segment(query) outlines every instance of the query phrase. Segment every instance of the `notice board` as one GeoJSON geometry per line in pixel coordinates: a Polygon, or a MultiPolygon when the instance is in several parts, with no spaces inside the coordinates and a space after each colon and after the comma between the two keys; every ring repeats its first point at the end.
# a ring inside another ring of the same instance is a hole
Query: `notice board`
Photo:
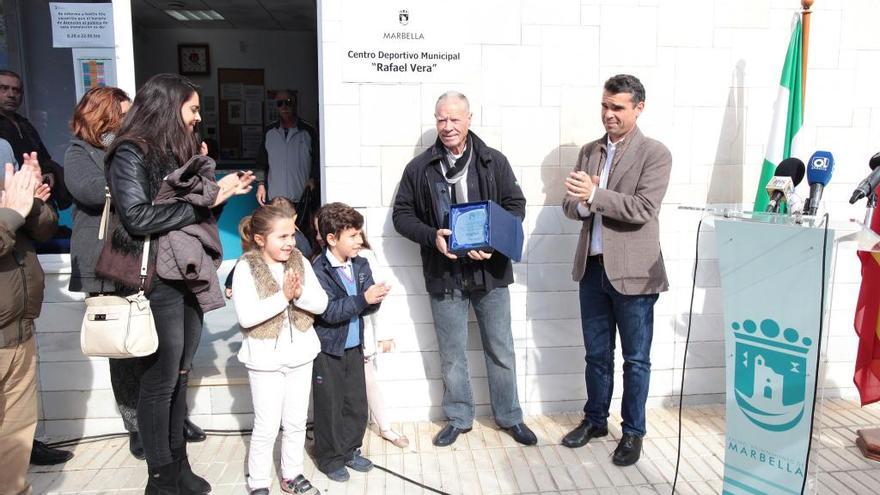
{"type": "Polygon", "coordinates": [[[265,117],[264,113],[266,94],[263,69],[230,69],[218,68],[218,90],[219,144],[221,160],[252,160],[256,158],[262,132],[265,125],[265,117]]]}

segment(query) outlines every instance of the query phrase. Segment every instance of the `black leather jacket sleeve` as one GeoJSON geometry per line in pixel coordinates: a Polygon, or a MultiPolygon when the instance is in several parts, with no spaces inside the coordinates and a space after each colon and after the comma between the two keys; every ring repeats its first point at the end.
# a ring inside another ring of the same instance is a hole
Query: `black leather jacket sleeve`
{"type": "Polygon", "coordinates": [[[122,145],[115,152],[110,163],[108,172],[112,199],[117,215],[130,235],[142,236],[165,233],[201,221],[204,215],[200,214],[192,204],[181,202],[153,205],[149,192],[149,180],[142,153],[133,146],[122,145]]]}

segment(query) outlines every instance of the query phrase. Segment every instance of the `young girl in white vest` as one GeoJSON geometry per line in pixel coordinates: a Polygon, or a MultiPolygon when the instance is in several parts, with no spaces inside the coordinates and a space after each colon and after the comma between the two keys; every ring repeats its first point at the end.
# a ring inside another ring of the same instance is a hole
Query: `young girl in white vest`
{"type": "Polygon", "coordinates": [[[283,427],[281,451],[281,489],[287,493],[316,495],[320,493],[303,475],[304,449],[313,360],[320,351],[320,343],[313,327],[313,315],[324,313],[329,298],[316,278],[311,265],[296,248],[294,239],[296,211],[283,202],[274,202],[255,211],[240,227],[242,242],[250,248],[240,258],[232,281],[232,298],[244,336],[238,359],[247,367],[253,400],[254,424],[248,457],[248,485],[251,495],[268,495],[271,484],[272,455],[279,427],[283,427]]]}

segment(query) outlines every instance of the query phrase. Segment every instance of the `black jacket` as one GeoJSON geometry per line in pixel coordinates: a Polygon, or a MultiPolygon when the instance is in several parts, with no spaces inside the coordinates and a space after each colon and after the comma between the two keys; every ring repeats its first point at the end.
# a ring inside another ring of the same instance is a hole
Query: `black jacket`
{"type": "Polygon", "coordinates": [[[357,316],[359,321],[359,336],[362,347],[364,339],[364,325],[363,316],[373,313],[379,309],[380,303],[372,305],[368,304],[363,293],[374,284],[371,270],[367,260],[360,257],[351,258],[353,274],[357,284],[357,295],[349,296],[336,270],[330,263],[325,254],[320,254],[313,263],[314,271],[323,288],[328,293],[328,304],[324,313],[316,316],[314,327],[321,343],[322,352],[339,357],[344,355],[349,323],[352,317],[357,316]]]}
{"type": "MultiPolygon", "coordinates": [[[[447,152],[438,138],[435,144],[409,162],[404,171],[394,203],[392,218],[396,230],[402,235],[420,245],[426,289],[431,294],[450,292],[455,289],[466,290],[490,290],[513,283],[512,265],[508,258],[497,252],[487,261],[474,261],[464,256],[452,261],[438,251],[435,244],[436,233],[439,228],[448,228],[449,200],[448,186],[440,165],[447,152]]],[[[502,153],[488,146],[472,132],[469,132],[473,146],[474,160],[471,165],[477,173],[479,198],[469,197],[470,201],[491,200],[522,220],[525,216],[525,198],[508,161],[502,153]]]]}
{"type": "MultiPolygon", "coordinates": [[[[111,192],[114,218],[111,222],[112,230],[110,237],[111,244],[114,250],[129,256],[139,257],[142,250],[145,235],[156,236],[194,223],[198,223],[209,217],[212,212],[208,209],[181,202],[152,205],[165,176],[179,167],[176,161],[169,155],[144,154],[136,144],[126,142],[121,144],[105,158],[105,166],[109,187],[111,192]]],[[[151,268],[155,266],[155,242],[151,242],[151,254],[148,264],[151,268]]],[[[135,266],[140,266],[140,261],[138,257],[135,266]]]]}

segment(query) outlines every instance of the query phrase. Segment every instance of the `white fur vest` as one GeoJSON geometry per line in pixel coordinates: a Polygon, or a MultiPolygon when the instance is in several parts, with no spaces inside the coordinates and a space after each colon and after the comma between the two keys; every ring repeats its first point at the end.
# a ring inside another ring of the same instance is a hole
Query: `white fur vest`
{"type": "MultiPolygon", "coordinates": [[[[258,250],[251,250],[242,255],[241,259],[248,263],[259,298],[264,299],[273,295],[282,290],[273,276],[271,271],[258,250]]],[[[276,339],[281,330],[285,316],[283,312],[257,325],[242,330],[251,338],[264,339],[276,339]]],[[[292,302],[288,304],[287,313],[291,327],[303,332],[308,330],[314,322],[314,315],[297,307],[292,302]]],[[[304,274],[303,257],[300,251],[294,248],[289,259],[285,264],[285,271],[292,271],[302,277],[304,274]]]]}

